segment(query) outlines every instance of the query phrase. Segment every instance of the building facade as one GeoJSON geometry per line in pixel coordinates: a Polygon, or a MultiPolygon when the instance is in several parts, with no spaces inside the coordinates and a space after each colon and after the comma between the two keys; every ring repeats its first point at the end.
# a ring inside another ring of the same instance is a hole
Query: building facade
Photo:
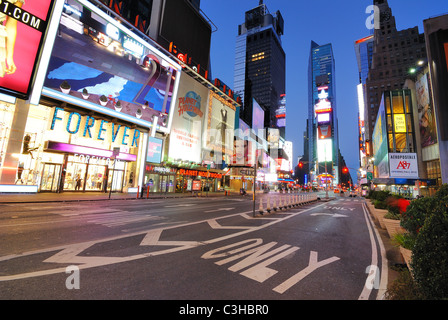
{"type": "Polygon", "coordinates": [[[308,70],[308,108],[307,131],[307,145],[308,149],[303,153],[308,154],[309,169],[312,174],[311,180],[318,185],[338,185],[340,173],[339,158],[338,124],[336,98],[335,61],[331,44],[319,45],[312,40],[311,46],[308,70]]]}
{"type": "Polygon", "coordinates": [[[10,96],[4,96],[1,110],[2,126],[1,135],[2,139],[0,181],[2,192],[31,192],[98,191],[136,192],[143,182],[149,140],[149,136],[161,138],[170,133],[173,107],[182,68],[160,46],[140,32],[127,28],[119,16],[113,16],[87,0],[69,0],[55,4],[32,92],[26,98],[10,96]]]}
{"type": "MultiPolygon", "coordinates": [[[[446,89],[448,85],[448,15],[444,15],[424,20],[424,33],[427,46],[427,51],[429,71],[429,85],[431,89],[432,101],[434,105],[434,114],[436,122],[437,134],[437,139],[439,148],[440,162],[440,171],[442,183],[448,183],[448,132],[447,128],[448,118],[448,93],[446,89]]],[[[434,162],[432,162],[431,169],[438,170],[437,166],[434,169],[434,162]]]]}
{"type": "Polygon", "coordinates": [[[371,153],[371,141],[376,118],[381,101],[383,92],[389,90],[389,91],[403,88],[406,79],[409,75],[410,70],[421,60],[426,58],[426,51],[424,35],[419,33],[418,27],[411,28],[403,30],[397,30],[395,18],[389,5],[387,0],[375,0],[374,3],[380,10],[380,19],[379,28],[374,30],[374,40],[372,61],[368,77],[366,81],[365,100],[365,130],[367,145],[367,153],[371,153]]]}
{"type": "Polygon", "coordinates": [[[284,29],[284,22],[281,14],[278,10],[274,16],[269,13],[266,5],[261,2],[259,6],[250,10],[245,13],[245,22],[238,26],[238,35],[236,41],[236,48],[234,82],[234,90],[241,96],[243,103],[239,116],[252,127],[253,99],[256,99],[265,112],[264,127],[269,128],[278,128],[282,137],[285,138],[285,120],[286,108],[284,104],[285,90],[285,69],[286,57],[282,45],[281,39],[284,29]]]}

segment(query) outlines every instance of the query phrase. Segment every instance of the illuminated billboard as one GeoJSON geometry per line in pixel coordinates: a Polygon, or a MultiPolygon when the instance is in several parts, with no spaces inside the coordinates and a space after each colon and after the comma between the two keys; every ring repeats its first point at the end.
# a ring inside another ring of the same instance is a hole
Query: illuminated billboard
{"type": "Polygon", "coordinates": [[[318,139],[317,142],[318,162],[331,162],[333,159],[333,148],[332,139],[328,139],[322,140],[318,139]]]}
{"type": "Polygon", "coordinates": [[[158,130],[166,133],[170,132],[171,118],[180,77],[181,67],[149,42],[133,32],[86,0],[66,0],[60,21],[58,36],[55,40],[44,83],[43,95],[77,105],[101,113],[147,127],[155,123],[158,130]]]}
{"type": "Polygon", "coordinates": [[[203,149],[204,153],[203,160],[211,161],[221,165],[224,161],[228,164],[231,160],[233,153],[233,145],[235,130],[235,114],[236,108],[228,101],[212,91],[210,91],[209,96],[206,120],[206,125],[204,125],[203,142],[203,149]]]}
{"type": "Polygon", "coordinates": [[[161,163],[162,158],[163,144],[163,140],[161,139],[156,138],[152,137],[148,137],[148,149],[147,151],[146,162],[154,163],[158,164],[161,163]]]}
{"type": "Polygon", "coordinates": [[[36,63],[42,47],[43,39],[49,23],[50,16],[54,2],[53,0],[26,1],[22,0],[9,0],[7,1],[0,1],[0,92],[24,99],[28,98],[33,83],[33,79],[36,69],[36,63]]]}
{"type": "Polygon", "coordinates": [[[187,75],[183,75],[180,82],[177,101],[174,105],[175,109],[173,113],[173,118],[168,157],[174,160],[179,160],[190,161],[198,163],[201,161],[202,133],[202,128],[207,106],[209,90],[191,77],[187,75]]]}
{"type": "Polygon", "coordinates": [[[319,139],[323,140],[324,139],[328,139],[332,137],[332,134],[331,125],[322,125],[318,126],[318,135],[319,139]]]}
{"type": "Polygon", "coordinates": [[[329,123],[330,121],[330,113],[322,113],[317,115],[317,122],[320,124],[325,123],[329,123]]]}
{"type": "Polygon", "coordinates": [[[434,108],[432,103],[431,94],[429,90],[428,81],[428,73],[424,73],[415,83],[416,87],[417,106],[419,117],[419,126],[421,138],[421,147],[427,147],[433,145],[438,142],[434,108]]]}
{"type": "Polygon", "coordinates": [[[282,94],[280,98],[281,98],[279,102],[279,107],[276,111],[276,118],[277,122],[276,124],[278,128],[282,128],[286,127],[286,95],[284,94],[282,94]]]}
{"type": "Polygon", "coordinates": [[[256,131],[254,132],[258,132],[258,129],[264,129],[264,121],[265,113],[264,111],[255,99],[253,99],[253,108],[252,125],[252,129],[256,131]]]}

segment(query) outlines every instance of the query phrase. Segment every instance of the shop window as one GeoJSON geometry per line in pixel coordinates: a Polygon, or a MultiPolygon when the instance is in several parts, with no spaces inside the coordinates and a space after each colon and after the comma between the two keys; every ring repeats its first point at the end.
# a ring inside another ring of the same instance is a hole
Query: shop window
{"type": "Polygon", "coordinates": [[[407,150],[407,143],[406,134],[396,134],[395,136],[396,152],[406,152],[407,150]]]}
{"type": "Polygon", "coordinates": [[[401,95],[394,95],[392,98],[392,103],[393,113],[396,114],[404,113],[403,103],[403,99],[401,95]]]}
{"type": "Polygon", "coordinates": [[[6,149],[8,144],[10,132],[11,132],[11,127],[15,110],[15,105],[6,103],[0,102],[0,166],[3,167],[4,160],[6,155],[6,149]]]}

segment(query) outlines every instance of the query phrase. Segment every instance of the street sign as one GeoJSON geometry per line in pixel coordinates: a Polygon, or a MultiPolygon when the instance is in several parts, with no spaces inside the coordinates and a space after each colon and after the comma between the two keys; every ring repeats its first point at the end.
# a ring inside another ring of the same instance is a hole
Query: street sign
{"type": "Polygon", "coordinates": [[[373,180],[373,173],[371,172],[367,172],[367,180],[369,181],[373,180]]]}

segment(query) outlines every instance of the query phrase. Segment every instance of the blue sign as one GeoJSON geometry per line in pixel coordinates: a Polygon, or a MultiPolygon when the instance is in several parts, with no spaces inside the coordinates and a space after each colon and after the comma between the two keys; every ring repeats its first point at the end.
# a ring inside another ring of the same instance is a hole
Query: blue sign
{"type": "Polygon", "coordinates": [[[162,157],[163,140],[157,138],[149,137],[148,140],[148,150],[146,158],[146,162],[154,163],[158,164],[161,163],[162,157]]]}

